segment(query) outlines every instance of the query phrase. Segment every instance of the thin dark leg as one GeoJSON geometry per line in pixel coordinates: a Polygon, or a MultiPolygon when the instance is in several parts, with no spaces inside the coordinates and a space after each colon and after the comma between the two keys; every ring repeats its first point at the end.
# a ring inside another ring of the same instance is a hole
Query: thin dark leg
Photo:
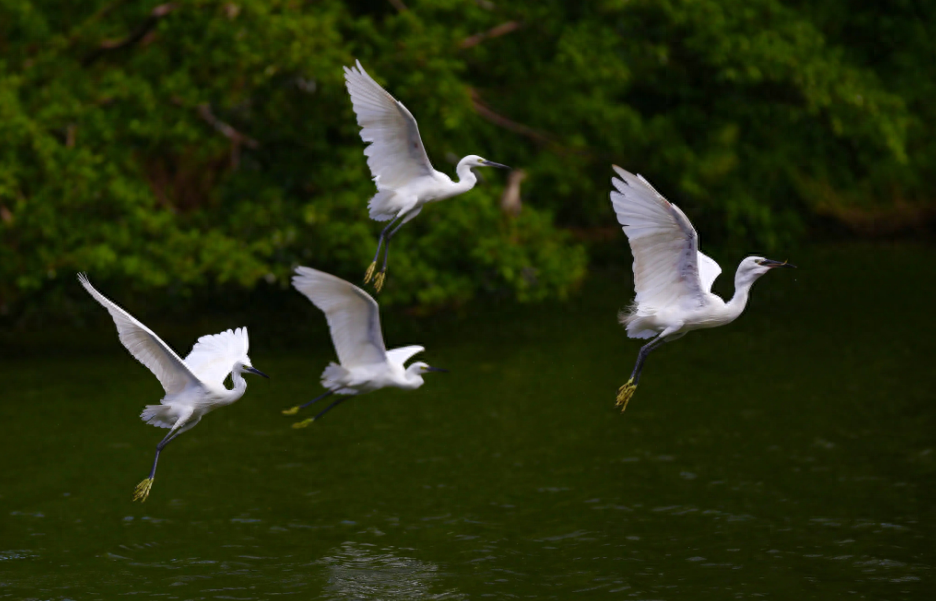
{"type": "Polygon", "coordinates": [[[385,237],[385,241],[384,258],[383,265],[381,269],[381,273],[385,273],[387,268],[389,248],[390,243],[391,239],[404,224],[405,223],[400,223],[385,237]]]}
{"type": "Polygon", "coordinates": [[[379,237],[377,250],[374,257],[373,262],[376,263],[380,257],[381,246],[387,238],[387,233],[390,229],[393,224],[402,216],[400,215],[395,216],[382,231],[379,237]]]}
{"type": "Polygon", "coordinates": [[[293,424],[292,428],[305,428],[313,422],[321,418],[325,414],[341,403],[352,397],[349,396],[343,396],[336,400],[323,410],[313,417],[293,424]]]}
{"type": "Polygon", "coordinates": [[[400,223],[384,237],[384,258],[382,267],[375,277],[375,288],[379,293],[382,288],[385,279],[388,261],[389,249],[390,242],[392,238],[400,228],[406,222],[405,218],[404,221],[400,223]]]}
{"type": "Polygon", "coordinates": [[[308,406],[333,394],[336,390],[336,388],[325,393],[302,405],[293,407],[282,411],[283,415],[294,415],[300,410],[308,406]]]}
{"type": "Polygon", "coordinates": [[[352,397],[350,396],[343,396],[333,402],[327,407],[316,415],[313,419],[316,420],[320,419],[322,416],[341,403],[352,397]]]}
{"type": "Polygon", "coordinates": [[[180,429],[166,435],[156,447],[156,452],[149,479],[154,479],[155,474],[160,453],[165,447],[181,433],[181,426],[180,429]]]}
{"type": "Polygon", "coordinates": [[[635,387],[638,383],[643,367],[647,357],[653,350],[655,350],[665,342],[662,338],[657,338],[643,346],[639,352],[637,361],[633,370],[631,378],[635,387]]]}

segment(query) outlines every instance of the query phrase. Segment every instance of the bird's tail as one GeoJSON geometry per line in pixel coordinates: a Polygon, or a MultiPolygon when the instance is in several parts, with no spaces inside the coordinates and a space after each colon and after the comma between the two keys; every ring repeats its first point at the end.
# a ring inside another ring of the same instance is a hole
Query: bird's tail
{"type": "Polygon", "coordinates": [[[322,385],[329,390],[341,389],[344,384],[347,380],[348,372],[345,368],[338,364],[331,362],[325,369],[322,374],[322,385]]]}
{"type": "Polygon", "coordinates": [[[177,420],[172,407],[168,405],[146,405],[140,416],[143,421],[151,425],[162,428],[172,428],[175,424],[177,420]]]}
{"type": "Polygon", "coordinates": [[[385,221],[393,219],[399,212],[399,207],[394,207],[393,200],[397,193],[392,190],[382,190],[371,198],[368,205],[370,218],[377,221],[385,221]]]}
{"type": "Polygon", "coordinates": [[[629,338],[642,339],[650,338],[656,335],[656,331],[650,328],[651,324],[646,323],[648,318],[653,316],[639,314],[636,303],[627,309],[619,312],[619,321],[626,329],[629,338]]]}

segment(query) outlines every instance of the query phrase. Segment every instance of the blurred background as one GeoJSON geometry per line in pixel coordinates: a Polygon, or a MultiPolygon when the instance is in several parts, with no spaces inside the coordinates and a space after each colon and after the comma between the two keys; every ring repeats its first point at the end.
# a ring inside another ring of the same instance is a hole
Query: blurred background
{"type": "Polygon", "coordinates": [[[161,599],[545,599],[931,599],[936,579],[936,373],[933,369],[936,135],[936,3],[910,0],[871,2],[772,0],[242,0],[236,1],[0,0],[0,424],[0,599],[106,600],[128,594],[161,599]],[[334,355],[322,313],[288,287],[292,267],[305,264],[360,283],[382,226],[366,216],[374,190],[341,69],[356,60],[413,112],[434,167],[453,175],[455,161],[469,152],[512,166],[516,171],[479,170],[484,181],[465,195],[428,207],[396,237],[386,288],[378,297],[387,346],[424,345],[426,362],[451,369],[416,391],[384,390],[347,403],[307,430],[292,430],[280,410],[320,395],[318,376],[334,355]],[[752,253],[799,265],[759,280],[744,316],[729,326],[691,335],[654,353],[624,416],[612,406],[640,348],[615,321],[633,295],[630,251],[609,202],[611,163],[644,175],[695,222],[704,251],[724,267],[714,291],[728,298],[737,261],[752,253]],[[243,400],[209,416],[165,451],[152,495],[144,505],[129,501],[163,433],[140,422],[138,411],[164,394],[157,380],[119,344],[111,317],[75,281],[78,270],[185,356],[198,336],[247,325],[253,363],[272,378],[251,380],[243,400]]]}
{"type": "Polygon", "coordinates": [[[608,202],[612,162],[642,174],[694,220],[708,254],[757,252],[786,258],[793,245],[808,240],[931,235],[935,204],[927,175],[936,171],[936,53],[930,39],[935,21],[933,5],[913,0],[877,3],[758,0],[678,1],[562,1],[419,0],[172,2],[3,0],[0,13],[0,318],[6,325],[80,316],[75,271],[87,271],[95,282],[123,299],[138,298],[160,310],[214,306],[247,290],[286,288],[292,267],[306,263],[357,281],[372,256],[380,226],[367,218],[366,202],[374,192],[341,69],[356,60],[414,113],[435,168],[451,173],[458,158],[473,152],[522,170],[506,200],[509,176],[484,170],[485,181],[469,195],[430,208],[401,232],[383,302],[428,308],[459,306],[485,294],[526,301],[565,297],[593,266],[630,263],[629,251],[608,202]]]}

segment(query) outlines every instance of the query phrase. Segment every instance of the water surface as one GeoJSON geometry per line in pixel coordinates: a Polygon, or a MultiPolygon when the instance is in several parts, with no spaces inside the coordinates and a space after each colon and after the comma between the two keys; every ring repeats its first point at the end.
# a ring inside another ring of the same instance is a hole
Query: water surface
{"type": "MultiPolygon", "coordinates": [[[[639,346],[615,324],[615,313],[631,299],[627,273],[596,274],[571,301],[532,308],[488,303],[467,317],[387,315],[389,345],[425,344],[427,361],[453,371],[427,377],[427,385],[417,392],[384,391],[350,401],[308,430],[293,431],[279,410],[319,394],[317,377],[332,355],[321,316],[312,306],[282,318],[317,322],[305,347],[281,349],[260,323],[251,323],[252,358],[273,380],[252,379],[242,401],[210,415],[166,449],[149,501],[131,504],[132,487],[148,473],[154,447],[164,433],[138,420],[141,406],[158,401],[162,389],[150,373],[125,353],[107,323],[69,339],[69,347],[88,352],[20,352],[9,342],[0,369],[0,419],[5,426],[0,450],[0,598],[73,600],[122,597],[172,599],[620,599],[930,599],[933,591],[936,453],[932,309],[936,301],[930,282],[936,250],[925,247],[852,246],[804,251],[799,270],[770,274],[755,286],[750,310],[730,327],[692,334],[652,354],[639,389],[623,417],[612,408],[616,388],[627,379],[639,346]]],[[[204,330],[166,336],[183,353],[204,330]]],[[[715,288],[730,294],[732,277],[722,276],[715,288]]]]}

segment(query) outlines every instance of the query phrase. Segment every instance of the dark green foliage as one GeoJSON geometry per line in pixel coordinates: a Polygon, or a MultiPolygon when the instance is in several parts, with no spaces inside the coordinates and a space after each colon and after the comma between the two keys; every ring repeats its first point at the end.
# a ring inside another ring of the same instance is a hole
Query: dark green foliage
{"type": "Polygon", "coordinates": [[[184,296],[198,289],[253,286],[260,278],[286,286],[292,266],[303,263],[357,280],[371,259],[380,225],[367,219],[366,202],[374,191],[340,68],[356,58],[414,112],[435,167],[452,173],[452,158],[473,152],[529,171],[520,218],[506,217],[497,206],[505,181],[503,173],[485,170],[487,180],[467,195],[425,209],[395,240],[384,301],[433,305],[467,301],[482,291],[508,292],[524,301],[565,294],[584,274],[585,251],[552,223],[585,228],[614,224],[607,200],[611,161],[644,174],[692,216],[708,240],[771,249],[799,235],[814,213],[845,216],[889,206],[894,197],[916,206],[930,206],[923,174],[936,160],[932,131],[933,54],[927,39],[935,19],[911,1],[883,8],[834,2],[816,6],[772,0],[626,1],[531,0],[494,4],[481,0],[407,0],[404,12],[382,0],[128,2],[121,0],[79,2],[0,0],[0,310],[15,311],[30,299],[52,302],[79,269],[142,293],[162,287],[184,296]]]}

